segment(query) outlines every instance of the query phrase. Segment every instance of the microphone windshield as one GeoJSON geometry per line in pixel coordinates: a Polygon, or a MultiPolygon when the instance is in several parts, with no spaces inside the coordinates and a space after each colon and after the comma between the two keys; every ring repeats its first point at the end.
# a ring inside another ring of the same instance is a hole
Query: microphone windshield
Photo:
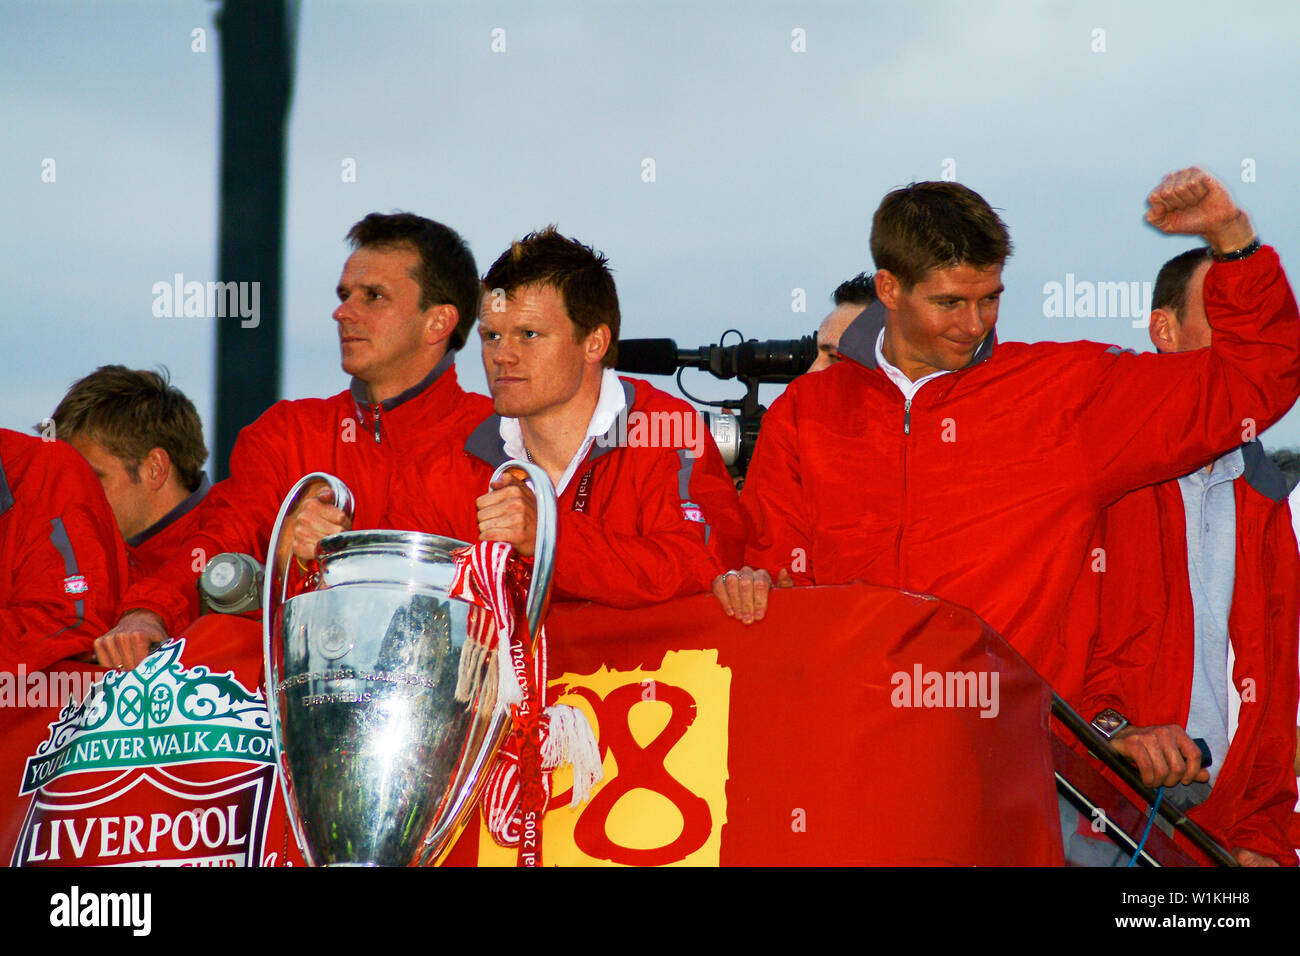
{"type": "Polygon", "coordinates": [[[616,369],[625,372],[656,375],[674,375],[679,367],[677,346],[674,340],[663,338],[654,339],[626,339],[619,342],[616,369]]]}

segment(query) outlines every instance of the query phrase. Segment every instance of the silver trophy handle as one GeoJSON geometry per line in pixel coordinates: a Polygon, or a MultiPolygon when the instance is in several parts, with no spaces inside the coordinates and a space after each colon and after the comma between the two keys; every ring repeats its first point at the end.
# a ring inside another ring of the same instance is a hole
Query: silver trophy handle
{"type": "MultiPolygon", "coordinates": [[[[335,505],[351,517],[355,509],[355,498],[346,484],[340,479],[328,473],[316,472],[305,475],[296,482],[285,497],[273,526],[265,566],[262,607],[263,617],[264,662],[266,670],[268,708],[277,715],[273,702],[279,675],[272,639],[277,613],[284,602],[288,579],[288,561],[284,569],[280,569],[275,561],[285,520],[298,504],[306,487],[314,482],[324,481],[334,494],[335,505]]],[[[277,720],[272,720],[277,751],[280,745],[277,720]]]]}
{"type": "Polygon", "coordinates": [[[506,472],[514,468],[519,468],[529,475],[537,501],[536,535],[533,555],[534,561],[527,603],[527,611],[530,642],[535,642],[541,627],[554,569],[557,534],[557,507],[555,494],[549,475],[537,465],[530,462],[511,460],[499,466],[493,473],[489,484],[493,483],[506,472]]]}
{"type": "Polygon", "coordinates": [[[269,650],[271,620],[275,611],[283,603],[288,579],[287,566],[284,572],[279,569],[275,560],[279,547],[283,525],[287,517],[299,503],[305,488],[313,482],[322,481],[328,485],[334,496],[334,505],[352,518],[355,508],[355,498],[346,484],[340,479],[328,473],[316,472],[305,475],[296,482],[285,497],[272,529],[268,553],[266,558],[263,601],[264,639],[269,650]],[[279,594],[276,587],[278,582],[279,594]]]}

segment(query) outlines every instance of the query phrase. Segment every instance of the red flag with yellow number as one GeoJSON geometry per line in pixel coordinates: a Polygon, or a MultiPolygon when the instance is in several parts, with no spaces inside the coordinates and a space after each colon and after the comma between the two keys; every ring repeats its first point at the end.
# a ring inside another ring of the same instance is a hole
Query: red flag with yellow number
{"type": "MultiPolygon", "coordinates": [[[[585,804],[570,809],[568,770],[557,771],[543,833],[545,861],[552,865],[801,865],[840,864],[1040,865],[1061,863],[1061,844],[1047,724],[1050,690],[1025,662],[971,612],[927,596],[864,585],[776,591],[766,620],[748,627],[726,617],[707,594],[633,612],[586,605],[554,608],[550,618],[550,699],[582,708],[597,732],[605,777],[585,804]]],[[[127,676],[66,662],[48,671],[102,681],[91,708],[60,707],[26,692],[25,705],[0,707],[0,857],[14,865],[280,865],[302,861],[289,829],[271,755],[262,676],[260,626],[244,618],[209,614],[127,676]]],[[[514,865],[515,852],[497,847],[474,819],[446,862],[464,865],[514,865]]]]}

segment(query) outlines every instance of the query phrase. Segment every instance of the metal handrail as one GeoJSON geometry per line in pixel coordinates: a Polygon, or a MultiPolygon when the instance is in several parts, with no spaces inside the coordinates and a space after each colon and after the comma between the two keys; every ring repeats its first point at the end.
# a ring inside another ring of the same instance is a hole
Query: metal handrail
{"type": "MultiPolygon", "coordinates": [[[[1156,805],[1156,793],[1145,786],[1135,767],[1114,748],[1111,743],[1059,696],[1053,693],[1052,714],[1083,743],[1087,749],[1139,795],[1149,806],[1156,805]]],[[[1219,866],[1230,867],[1240,866],[1234,857],[1170,800],[1160,800],[1157,808],[1160,815],[1219,866]]]]}

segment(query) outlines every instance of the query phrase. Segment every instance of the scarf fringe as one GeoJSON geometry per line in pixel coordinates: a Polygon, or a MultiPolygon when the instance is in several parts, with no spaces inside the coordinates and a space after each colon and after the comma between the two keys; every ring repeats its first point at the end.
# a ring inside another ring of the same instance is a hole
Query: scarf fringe
{"type": "Polygon", "coordinates": [[[570,807],[576,807],[588,799],[593,785],[604,778],[597,738],[585,714],[577,708],[568,705],[556,704],[547,708],[545,713],[549,720],[548,734],[542,748],[542,767],[548,771],[564,764],[571,764],[573,768],[573,783],[570,807]]]}

